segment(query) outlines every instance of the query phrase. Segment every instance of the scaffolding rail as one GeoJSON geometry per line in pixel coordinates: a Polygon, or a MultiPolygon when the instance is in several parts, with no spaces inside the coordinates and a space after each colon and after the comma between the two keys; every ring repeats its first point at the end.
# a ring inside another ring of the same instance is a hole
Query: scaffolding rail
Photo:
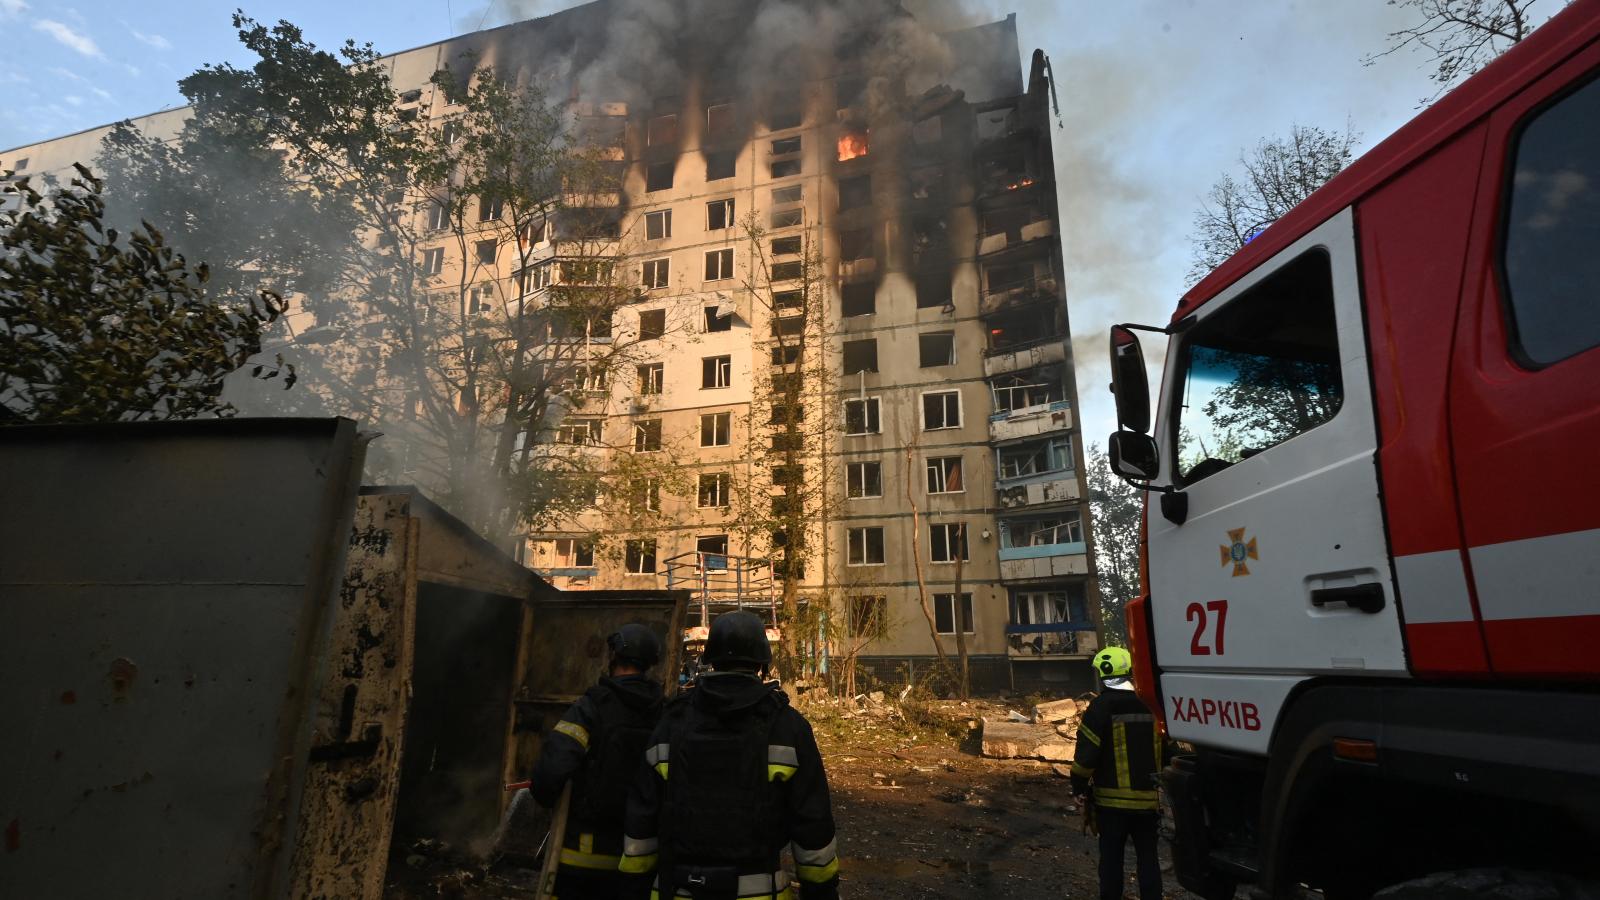
{"type": "Polygon", "coordinates": [[[691,551],[667,559],[665,563],[669,590],[690,590],[690,640],[703,639],[711,622],[719,613],[737,610],[747,610],[763,616],[771,633],[777,629],[778,594],[770,560],[763,558],[735,556],[723,553],[691,551]]]}

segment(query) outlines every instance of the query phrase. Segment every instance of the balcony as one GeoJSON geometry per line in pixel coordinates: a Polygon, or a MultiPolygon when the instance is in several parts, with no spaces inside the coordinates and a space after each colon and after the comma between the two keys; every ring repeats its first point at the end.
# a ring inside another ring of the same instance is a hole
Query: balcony
{"type": "Polygon", "coordinates": [[[1047,218],[1024,224],[1015,235],[1008,231],[1000,231],[980,236],[978,243],[978,257],[986,257],[1001,253],[1009,249],[1018,249],[1036,241],[1052,237],[1055,233],[1055,223],[1047,218]]]}
{"type": "Polygon", "coordinates": [[[999,551],[1001,580],[1029,580],[1088,574],[1086,545],[1079,541],[1075,542],[1018,547],[1002,547],[999,551]]]}
{"type": "Polygon", "coordinates": [[[1087,656],[1096,652],[1099,648],[1098,635],[1092,622],[1059,622],[1047,624],[1008,624],[1006,628],[1008,655],[1015,659],[1039,659],[1081,656],[1087,656]]]}
{"type": "Polygon", "coordinates": [[[1058,297],[1057,282],[1054,277],[1027,278],[1021,281],[1008,283],[987,289],[980,298],[979,312],[980,316],[986,316],[1007,310],[1058,297]]]}
{"type": "Polygon", "coordinates": [[[1004,509],[1012,509],[1075,501],[1081,498],[1080,484],[1075,471],[1054,472],[1023,480],[997,482],[996,486],[998,505],[1004,509]]]}
{"type": "Polygon", "coordinates": [[[1041,366],[1062,363],[1067,358],[1063,335],[1046,335],[1040,343],[1015,347],[1005,347],[985,351],[984,370],[985,377],[995,377],[1041,366]]]}
{"type": "Polygon", "coordinates": [[[1023,439],[1074,428],[1074,419],[1070,401],[1058,400],[1045,405],[996,413],[990,416],[990,439],[997,442],[1023,439]]]}

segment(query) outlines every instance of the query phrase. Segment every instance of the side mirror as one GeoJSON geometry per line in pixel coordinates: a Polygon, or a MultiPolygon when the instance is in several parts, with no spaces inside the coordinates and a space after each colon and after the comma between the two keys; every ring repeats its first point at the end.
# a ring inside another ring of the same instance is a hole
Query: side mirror
{"type": "Polygon", "coordinates": [[[1110,355],[1113,391],[1117,413],[1118,428],[1141,434],[1149,433],[1151,419],[1148,383],[1141,345],[1133,330],[1123,325],[1116,325],[1110,331],[1110,355]]]}
{"type": "Polygon", "coordinates": [[[1158,477],[1160,469],[1159,452],[1156,442],[1150,435],[1134,431],[1120,430],[1111,435],[1108,442],[1108,454],[1109,464],[1114,473],[1126,479],[1135,479],[1148,482],[1158,477]]]}

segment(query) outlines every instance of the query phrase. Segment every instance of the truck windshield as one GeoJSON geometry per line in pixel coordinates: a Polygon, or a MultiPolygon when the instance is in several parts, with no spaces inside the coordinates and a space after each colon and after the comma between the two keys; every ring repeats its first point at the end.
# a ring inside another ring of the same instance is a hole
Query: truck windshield
{"type": "Polygon", "coordinates": [[[1177,459],[1180,478],[1190,484],[1331,420],[1343,401],[1329,260],[1325,251],[1313,250],[1291,261],[1254,288],[1202,319],[1186,336],[1182,358],[1185,367],[1181,405],[1177,412],[1177,459]]]}

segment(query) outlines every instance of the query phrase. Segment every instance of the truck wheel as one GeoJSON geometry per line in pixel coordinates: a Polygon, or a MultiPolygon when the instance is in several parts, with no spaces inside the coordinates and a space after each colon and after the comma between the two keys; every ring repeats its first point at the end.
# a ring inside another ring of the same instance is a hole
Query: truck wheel
{"type": "Polygon", "coordinates": [[[1595,892],[1562,876],[1502,868],[1485,868],[1438,873],[1387,887],[1373,895],[1373,900],[1598,900],[1595,892]]]}

